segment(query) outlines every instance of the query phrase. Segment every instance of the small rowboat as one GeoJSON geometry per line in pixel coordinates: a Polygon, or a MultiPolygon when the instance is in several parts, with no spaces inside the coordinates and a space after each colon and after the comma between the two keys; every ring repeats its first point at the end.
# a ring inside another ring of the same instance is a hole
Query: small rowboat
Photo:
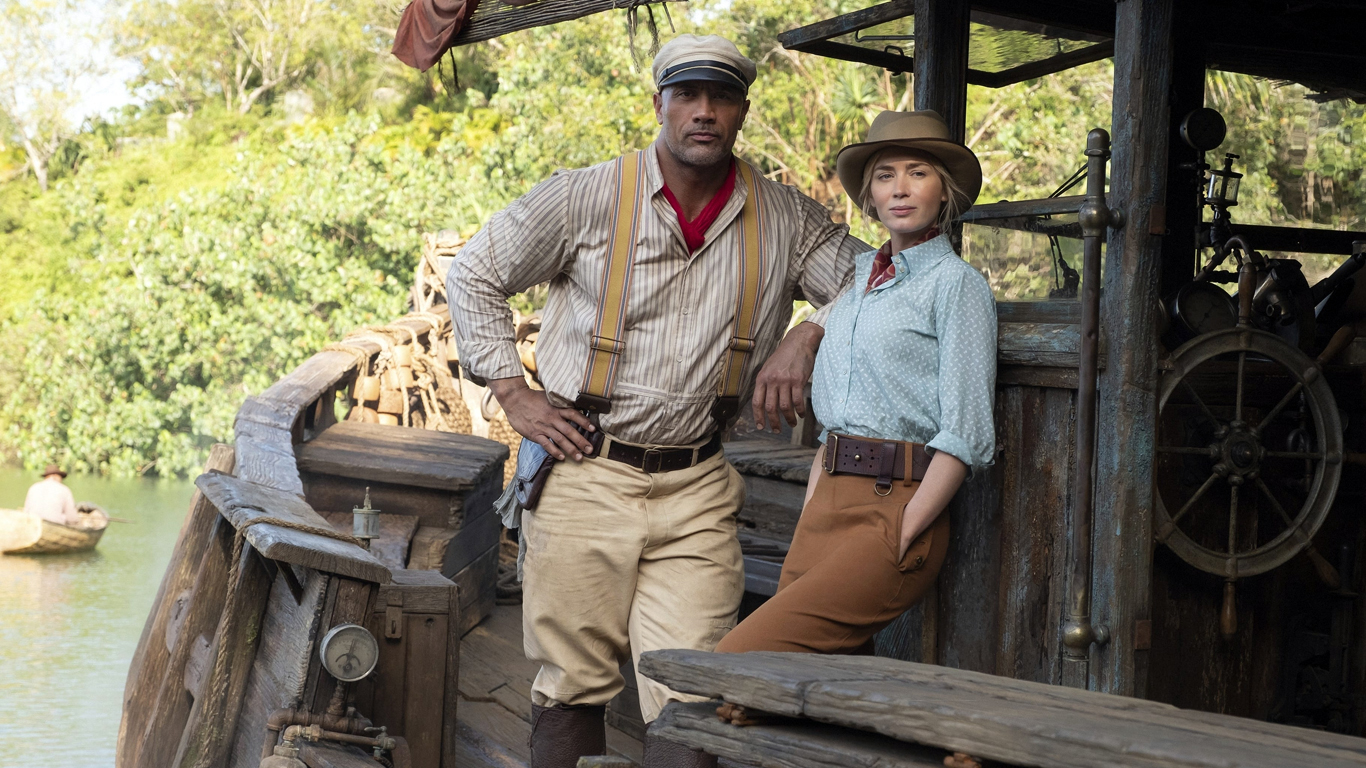
{"type": "Polygon", "coordinates": [[[93,503],[81,502],[76,507],[82,518],[78,526],[69,526],[55,523],[29,515],[21,510],[0,509],[0,552],[7,554],[57,554],[92,550],[98,544],[109,522],[109,517],[103,509],[93,503]]]}

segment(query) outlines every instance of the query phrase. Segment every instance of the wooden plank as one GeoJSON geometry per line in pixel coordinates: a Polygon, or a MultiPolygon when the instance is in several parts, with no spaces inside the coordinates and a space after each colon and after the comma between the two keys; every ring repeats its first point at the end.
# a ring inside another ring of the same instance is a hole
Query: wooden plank
{"type": "Polygon", "coordinates": [[[910,16],[914,10],[914,4],[909,0],[893,0],[875,6],[814,23],[779,34],[778,40],[785,47],[791,49],[813,42],[822,41],[880,24],[910,16]]]}
{"type": "Polygon", "coordinates": [[[1006,201],[975,205],[960,216],[960,220],[966,223],[981,223],[988,226],[994,220],[1031,216],[1076,214],[1084,200],[1084,195],[1067,196],[1017,201],[1006,201]]]}
{"type": "Polygon", "coordinates": [[[356,747],[323,742],[312,743],[304,741],[300,746],[299,759],[309,768],[375,768],[377,764],[367,753],[356,747]]]}
{"type": "Polygon", "coordinates": [[[403,427],[353,422],[341,422],[325,430],[314,439],[297,447],[298,467],[304,471],[400,484],[459,491],[473,490],[502,470],[501,464],[509,457],[509,449],[500,443],[471,435],[464,435],[403,427]]]}
{"type": "Polygon", "coordinates": [[[963,484],[943,513],[950,516],[949,549],[935,589],[945,598],[938,601],[933,630],[938,662],[952,667],[994,673],[1000,615],[992,609],[1000,589],[1002,512],[999,500],[1002,465],[999,459],[993,467],[979,470],[963,484]]]}
{"type": "Polygon", "coordinates": [[[457,768],[459,761],[457,742],[458,738],[456,727],[458,712],[459,695],[458,684],[460,676],[461,616],[462,610],[459,604],[459,586],[451,585],[448,600],[451,606],[447,623],[446,656],[446,666],[443,684],[444,702],[442,723],[440,768],[457,768]]]}
{"type": "Polygon", "coordinates": [[[1000,489],[1001,503],[1000,551],[1001,577],[995,609],[999,619],[993,672],[1010,677],[1052,684],[1061,683],[1061,630],[1066,604],[1067,576],[1067,532],[1071,523],[1073,393],[1062,390],[1018,387],[999,392],[997,400],[998,444],[1005,447],[1001,457],[1000,489]]]}
{"type": "MultiPolygon", "coordinates": [[[[123,706],[116,751],[116,766],[137,766],[141,741],[135,736],[144,732],[154,695],[166,670],[175,640],[167,641],[169,629],[187,614],[199,562],[210,541],[217,512],[202,493],[196,492],[180,532],[129,668],[123,695],[123,706]]],[[[232,473],[234,463],[232,446],[217,443],[211,449],[204,469],[232,473]]]]}
{"type": "Polygon", "coordinates": [[[651,727],[651,733],[708,753],[767,768],[943,768],[946,752],[905,743],[882,735],[795,719],[738,728],[717,718],[715,702],[692,703],[672,702],[651,727]]]}
{"type": "Polygon", "coordinates": [[[1366,740],[1340,737],[1327,741],[1316,732],[1224,716],[1194,713],[1154,702],[991,676],[948,668],[879,659],[770,653],[720,654],[672,650],[644,654],[640,667],[646,674],[678,691],[723,698],[746,707],[881,733],[891,737],[1013,764],[1058,768],[1106,765],[1157,768],[1163,766],[1270,768],[1292,765],[1350,766],[1366,760],[1366,740]]]}
{"type": "Polygon", "coordinates": [[[503,529],[500,517],[489,513],[468,524],[450,539],[443,561],[442,573],[451,576],[470,566],[491,547],[495,547],[503,529]]]}
{"type": "Polygon", "coordinates": [[[725,458],[742,474],[781,480],[806,485],[816,449],[783,441],[757,437],[732,440],[723,444],[725,458]]]}
{"type": "MultiPolygon", "coordinates": [[[[389,570],[370,553],[355,544],[300,530],[263,523],[244,528],[245,539],[264,556],[273,560],[378,583],[388,582],[389,570]]],[[[196,485],[234,527],[242,528],[251,520],[269,518],[317,529],[330,529],[329,524],[301,499],[295,495],[219,473],[206,473],[196,479],[196,485]]]]}
{"type": "Polygon", "coordinates": [[[480,732],[489,740],[503,747],[506,752],[524,764],[529,760],[529,749],[530,727],[529,723],[516,716],[500,705],[492,702],[467,700],[461,703],[461,723],[480,732]]]}
{"type": "Polygon", "coordinates": [[[235,531],[229,522],[214,514],[214,524],[209,543],[194,569],[195,578],[193,591],[186,616],[180,626],[174,646],[170,648],[165,671],[151,697],[144,701],[149,710],[141,733],[128,735],[140,741],[135,753],[135,766],[171,766],[193,702],[184,689],[184,674],[197,638],[201,635],[210,636],[214,633],[223,609],[228,572],[228,563],[235,531]]]}
{"type": "Polygon", "coordinates": [[[969,28],[971,7],[967,0],[915,0],[913,5],[915,22],[915,57],[914,74],[916,110],[935,110],[944,118],[949,130],[949,138],[960,142],[965,140],[969,28]]]}
{"type": "Polygon", "coordinates": [[[1068,300],[1024,301],[1002,301],[996,303],[996,313],[998,322],[1043,323],[1060,323],[1075,324],[1080,322],[1081,311],[1079,300],[1068,300]]]}
{"type": "Polygon", "coordinates": [[[239,587],[234,603],[225,607],[216,630],[209,658],[208,674],[195,698],[184,728],[173,764],[185,768],[194,768],[199,765],[221,765],[230,755],[246,688],[260,639],[260,631],[272,580],[260,556],[249,546],[243,546],[238,566],[240,572],[239,587]],[[221,681],[214,676],[224,675],[221,681]]]}
{"type": "MultiPolygon", "coordinates": [[[[391,570],[400,570],[405,568],[412,539],[419,525],[418,519],[414,516],[382,513],[379,516],[379,528],[377,537],[371,541],[369,551],[374,557],[391,570]]],[[[349,534],[353,531],[353,514],[349,512],[318,512],[338,532],[349,534]]]]}
{"type": "Polygon", "coordinates": [[[442,575],[432,571],[397,570],[393,573],[391,582],[378,588],[376,603],[380,612],[391,603],[391,597],[398,597],[405,613],[434,613],[447,614],[453,605],[451,601],[451,589],[453,582],[442,575]]]}
{"type": "Polygon", "coordinates": [[[478,6],[465,27],[454,39],[453,45],[465,45],[497,37],[521,30],[573,20],[598,13],[624,7],[616,0],[543,0],[527,6],[513,6],[500,2],[485,2],[478,6]]]}
{"type": "Polygon", "coordinates": [[[296,415],[306,405],[333,391],[337,384],[356,367],[358,356],[340,351],[323,350],[315,354],[261,393],[260,397],[264,400],[294,404],[296,415]]]}
{"type": "Polygon", "coordinates": [[[806,489],[804,484],[748,475],[743,475],[746,493],[745,501],[738,518],[743,530],[759,536],[790,542],[802,510],[806,489]]]}
{"type": "Polygon", "coordinates": [[[446,672],[446,643],[449,633],[449,622],[453,617],[444,614],[407,614],[403,641],[407,651],[408,662],[406,672],[405,698],[403,703],[404,721],[401,733],[408,741],[414,765],[438,767],[441,763],[444,712],[446,702],[454,703],[453,699],[436,698],[447,689],[446,672]]]}
{"type": "Polygon", "coordinates": [[[294,458],[287,450],[290,440],[289,434],[280,430],[274,430],[280,433],[270,442],[242,435],[237,437],[235,447],[237,460],[236,475],[245,480],[299,496],[303,496],[303,487],[296,470],[294,458]]]}
{"type": "Polygon", "coordinates": [[[1099,379],[1091,609],[1091,621],[1109,627],[1111,642],[1092,651],[1089,667],[1090,688],[1111,693],[1143,696],[1143,675],[1136,671],[1141,653],[1134,648],[1135,622],[1150,619],[1151,525],[1158,350],[1157,333],[1162,231],[1154,217],[1166,199],[1166,157],[1169,141],[1169,106],[1173,68],[1172,26],[1173,0],[1130,0],[1116,6],[1116,51],[1112,125],[1114,133],[1109,205],[1125,211],[1128,224],[1108,237],[1100,318],[1111,352],[1099,379]]]}
{"type": "Polygon", "coordinates": [[[507,748],[493,740],[480,731],[463,722],[457,722],[454,727],[457,735],[456,745],[458,765],[462,768],[526,768],[526,762],[512,754],[507,748]]]}
{"type": "Polygon", "coordinates": [[[426,488],[306,472],[301,474],[306,501],[317,511],[348,512],[361,504],[368,490],[371,496],[372,507],[386,513],[409,515],[418,518],[420,526],[434,526],[457,531],[464,526],[467,517],[471,519],[491,510],[493,502],[501,492],[502,475],[494,475],[477,490],[463,492],[426,488]]]}
{"type": "Polygon", "coordinates": [[[1043,387],[1073,390],[1077,390],[1078,372],[1076,367],[1041,367],[1030,365],[1003,365],[998,365],[996,383],[998,388],[1009,386],[1043,387]]]}
{"type": "Polygon", "coordinates": [[[449,578],[458,587],[460,608],[473,608],[481,597],[491,588],[496,588],[499,559],[499,547],[495,544],[468,566],[449,578]]]}
{"type": "Polygon", "coordinates": [[[442,566],[450,540],[458,531],[443,527],[421,525],[415,533],[411,546],[408,568],[415,570],[442,570],[442,566]]]}
{"type": "Polygon", "coordinates": [[[276,574],[261,627],[261,639],[244,694],[239,723],[227,767],[232,768],[255,768],[259,765],[267,717],[276,710],[293,706],[303,696],[311,653],[325,601],[329,576],[309,569],[303,580],[303,601],[296,602],[283,573],[276,574]]]}

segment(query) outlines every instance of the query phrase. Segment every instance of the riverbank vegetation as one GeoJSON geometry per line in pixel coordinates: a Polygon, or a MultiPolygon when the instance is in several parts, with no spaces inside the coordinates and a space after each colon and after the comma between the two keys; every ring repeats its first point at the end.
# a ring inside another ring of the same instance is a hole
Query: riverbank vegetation
{"type": "MultiPolygon", "coordinates": [[[[141,102],[116,114],[50,129],[51,153],[37,160],[23,147],[24,115],[0,114],[0,285],[0,451],[29,467],[56,460],[76,470],[112,474],[192,475],[212,442],[231,440],[232,417],[240,403],[346,331],[402,314],[422,232],[445,228],[472,234],[488,216],[558,168],[588,165],[649,143],[655,132],[648,68],[650,32],[637,29],[638,66],[620,13],[507,36],[459,51],[425,76],[405,69],[387,54],[401,5],[335,2],[327,6],[286,1],[263,13],[293,13],[299,24],[267,23],[251,0],[132,0],[106,30],[137,67],[141,102]]],[[[761,64],[749,120],[737,150],[769,174],[815,197],[867,239],[876,232],[849,204],[834,175],[835,152],[860,136],[879,109],[911,108],[910,77],[784,51],[775,41],[779,31],[863,6],[839,0],[736,0],[672,8],[676,30],[727,34],[761,64]]],[[[1359,104],[1308,102],[1303,89],[1212,73],[1209,95],[1231,123],[1230,148],[1241,153],[1247,178],[1239,220],[1363,228],[1366,205],[1360,183],[1366,112],[1359,104]]],[[[986,167],[985,201],[1047,196],[1081,164],[1085,131],[1109,123],[1110,65],[1101,62],[1000,90],[970,88],[969,139],[986,167]]],[[[1055,277],[1045,248],[971,255],[1003,297],[1046,297],[1055,277]]]]}

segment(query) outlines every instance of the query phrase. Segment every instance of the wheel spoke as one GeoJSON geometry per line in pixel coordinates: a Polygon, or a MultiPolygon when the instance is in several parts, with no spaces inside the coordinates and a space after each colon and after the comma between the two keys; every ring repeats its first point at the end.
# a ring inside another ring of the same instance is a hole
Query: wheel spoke
{"type": "Polygon", "coordinates": [[[1212,486],[1221,477],[1216,473],[1212,473],[1211,475],[1194,494],[1171,519],[1171,524],[1175,525],[1212,486]]]}
{"type": "Polygon", "coordinates": [[[1187,379],[1182,378],[1180,382],[1190,395],[1200,407],[1205,417],[1217,428],[1223,425],[1215,416],[1187,379]]]}
{"type": "Polygon", "coordinates": [[[1236,553],[1238,496],[1239,486],[1233,484],[1230,488],[1229,524],[1228,533],[1228,553],[1231,557],[1236,553]]]}
{"type": "Polygon", "coordinates": [[[1270,458],[1293,459],[1298,459],[1318,461],[1324,459],[1324,454],[1317,452],[1276,451],[1265,451],[1263,455],[1270,458]]]}
{"type": "Polygon", "coordinates": [[[1258,426],[1254,429],[1254,433],[1259,433],[1263,426],[1269,425],[1289,403],[1292,398],[1299,393],[1304,386],[1303,382],[1296,382],[1278,404],[1262,418],[1258,426]]]}
{"type": "Polygon", "coordinates": [[[1243,411],[1244,387],[1244,376],[1246,356],[1246,351],[1239,351],[1237,375],[1236,393],[1235,420],[1242,421],[1243,411]]]}
{"type": "Polygon", "coordinates": [[[1207,447],[1189,447],[1167,446],[1159,446],[1155,449],[1158,453],[1188,455],[1193,455],[1210,456],[1210,449],[1207,447]]]}
{"type": "Polygon", "coordinates": [[[1275,497],[1269,488],[1259,476],[1254,481],[1257,486],[1271,503],[1274,509],[1284,521],[1288,527],[1294,527],[1293,519],[1289,515],[1281,504],[1275,497]]]}

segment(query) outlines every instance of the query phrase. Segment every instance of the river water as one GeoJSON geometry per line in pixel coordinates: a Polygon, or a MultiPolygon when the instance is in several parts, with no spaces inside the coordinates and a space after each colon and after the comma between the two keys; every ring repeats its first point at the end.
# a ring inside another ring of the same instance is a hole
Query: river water
{"type": "MultiPolygon", "coordinates": [[[[119,480],[74,476],[67,479],[78,501],[94,501],[114,516],[130,519],[133,523],[111,523],[95,552],[56,556],[0,556],[0,768],[112,768],[121,712],[121,698],[128,667],[193,493],[193,484],[187,481],[119,480]]],[[[28,485],[39,478],[12,468],[0,468],[0,507],[21,508],[28,485]]]]}

